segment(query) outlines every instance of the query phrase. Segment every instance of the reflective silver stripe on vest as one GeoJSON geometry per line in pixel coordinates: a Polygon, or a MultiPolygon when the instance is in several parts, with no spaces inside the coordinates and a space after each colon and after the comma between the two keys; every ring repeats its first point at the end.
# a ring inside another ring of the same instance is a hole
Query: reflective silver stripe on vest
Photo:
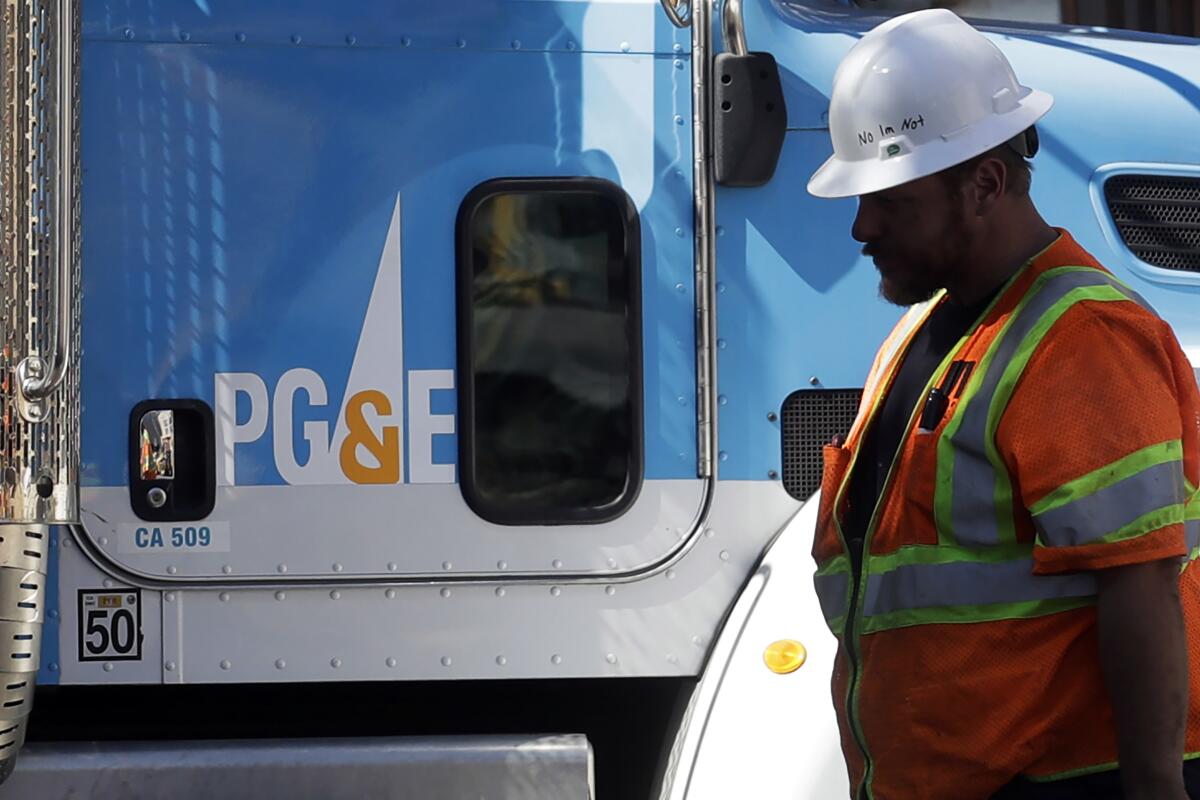
{"type": "Polygon", "coordinates": [[[902,566],[881,574],[868,575],[863,614],[868,617],[897,611],[1084,597],[1094,596],[1096,592],[1096,579],[1089,573],[1041,576],[1032,574],[1033,562],[1031,558],[996,563],[958,562],[939,564],[917,564],[902,566]]]}
{"type": "Polygon", "coordinates": [[[1136,301],[1141,299],[1106,273],[1093,269],[1066,272],[1049,278],[1010,323],[998,342],[991,347],[995,352],[979,385],[961,411],[962,420],[950,440],[954,455],[950,513],[953,539],[962,543],[997,544],[1000,540],[995,499],[996,474],[987,456],[985,441],[989,408],[1002,376],[1019,346],[1046,312],[1074,289],[1110,285],[1136,301]]]}
{"type": "Polygon", "coordinates": [[[1033,519],[1043,544],[1053,547],[1072,546],[1090,543],[1135,521],[1143,515],[1184,501],[1185,486],[1181,461],[1170,461],[1152,466],[1089,495],[1034,516],[1033,519]]]}
{"type": "Polygon", "coordinates": [[[924,321],[932,307],[941,299],[941,292],[934,298],[912,306],[904,313],[884,342],[872,371],[868,376],[864,389],[858,412],[852,428],[856,429],[864,423],[872,408],[884,377],[888,375],[902,347],[916,328],[924,321]]]}
{"type": "Polygon", "coordinates": [[[1185,522],[1185,531],[1189,557],[1200,545],[1200,519],[1190,520],[1185,522]]]}
{"type": "Polygon", "coordinates": [[[847,610],[847,599],[850,576],[846,573],[833,573],[814,576],[815,586],[821,608],[827,622],[831,622],[845,614],[847,610]]]}

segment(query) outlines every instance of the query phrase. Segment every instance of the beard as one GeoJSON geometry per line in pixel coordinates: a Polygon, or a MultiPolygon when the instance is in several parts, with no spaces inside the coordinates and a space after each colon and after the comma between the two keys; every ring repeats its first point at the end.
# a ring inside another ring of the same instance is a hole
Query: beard
{"type": "Polygon", "coordinates": [[[879,295],[888,302],[898,306],[907,307],[930,300],[939,291],[944,287],[940,282],[910,279],[902,280],[885,275],[881,275],[879,286],[879,295]]]}
{"type": "MultiPolygon", "coordinates": [[[[892,246],[885,242],[869,244],[863,248],[863,254],[872,257],[880,274],[879,295],[888,302],[900,306],[909,306],[929,300],[939,291],[946,288],[953,276],[961,273],[970,253],[972,237],[967,227],[964,213],[960,210],[947,220],[942,232],[918,249],[892,246]]],[[[952,208],[961,209],[961,204],[955,203],[952,208]]]]}

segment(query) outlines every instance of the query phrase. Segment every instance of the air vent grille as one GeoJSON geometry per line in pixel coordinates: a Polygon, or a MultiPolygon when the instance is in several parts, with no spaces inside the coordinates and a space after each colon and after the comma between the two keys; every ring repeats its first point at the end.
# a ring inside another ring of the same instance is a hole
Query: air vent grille
{"type": "Polygon", "coordinates": [[[782,412],[782,448],[783,482],[785,490],[797,499],[806,500],[820,488],[823,470],[822,447],[838,434],[847,434],[856,416],[862,393],[861,389],[833,390],[797,390],[784,401],[782,412]]]}
{"type": "Polygon", "coordinates": [[[1104,185],[1106,199],[1110,213],[1126,246],[1140,259],[1155,266],[1166,269],[1200,273],[1200,177],[1191,177],[1125,174],[1112,177],[1104,185]]]}

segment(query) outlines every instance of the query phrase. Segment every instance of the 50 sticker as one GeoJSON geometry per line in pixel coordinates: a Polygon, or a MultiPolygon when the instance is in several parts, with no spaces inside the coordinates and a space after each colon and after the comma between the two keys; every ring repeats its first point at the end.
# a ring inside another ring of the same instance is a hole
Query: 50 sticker
{"type": "Polygon", "coordinates": [[[120,591],[104,590],[78,590],[78,625],[79,661],[124,661],[142,660],[141,601],[139,589],[125,589],[120,591]]]}

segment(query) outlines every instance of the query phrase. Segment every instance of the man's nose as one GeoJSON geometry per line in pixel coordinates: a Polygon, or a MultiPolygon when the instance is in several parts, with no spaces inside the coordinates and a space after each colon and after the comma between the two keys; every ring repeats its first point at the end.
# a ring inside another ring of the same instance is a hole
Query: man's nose
{"type": "Polygon", "coordinates": [[[851,230],[852,237],[859,242],[867,243],[877,240],[882,232],[882,218],[874,204],[868,197],[859,197],[858,208],[851,230]]]}

